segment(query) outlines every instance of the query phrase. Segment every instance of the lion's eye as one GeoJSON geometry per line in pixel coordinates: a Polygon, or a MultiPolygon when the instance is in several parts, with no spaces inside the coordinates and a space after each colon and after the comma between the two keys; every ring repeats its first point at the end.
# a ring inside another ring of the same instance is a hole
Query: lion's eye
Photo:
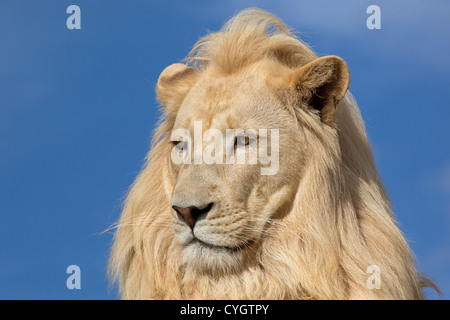
{"type": "Polygon", "coordinates": [[[246,135],[241,135],[243,136],[236,136],[234,142],[234,149],[236,150],[240,148],[244,148],[248,146],[252,146],[256,140],[256,138],[255,137],[251,137],[246,135]]]}
{"type": "Polygon", "coordinates": [[[176,150],[181,151],[186,151],[188,146],[187,141],[172,141],[172,143],[174,146],[176,150]]]}
{"type": "Polygon", "coordinates": [[[249,144],[249,137],[245,136],[239,136],[235,137],[235,146],[241,145],[245,146],[249,144]]]}

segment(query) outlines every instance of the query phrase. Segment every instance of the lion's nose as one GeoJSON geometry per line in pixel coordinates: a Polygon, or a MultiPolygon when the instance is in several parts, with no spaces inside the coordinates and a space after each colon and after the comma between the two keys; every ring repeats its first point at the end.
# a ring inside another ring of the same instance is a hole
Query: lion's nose
{"type": "Polygon", "coordinates": [[[210,211],[213,205],[213,203],[209,204],[203,208],[199,208],[195,206],[184,207],[172,206],[172,207],[177,213],[182,220],[192,229],[194,228],[196,222],[200,216],[205,215],[210,211]]]}

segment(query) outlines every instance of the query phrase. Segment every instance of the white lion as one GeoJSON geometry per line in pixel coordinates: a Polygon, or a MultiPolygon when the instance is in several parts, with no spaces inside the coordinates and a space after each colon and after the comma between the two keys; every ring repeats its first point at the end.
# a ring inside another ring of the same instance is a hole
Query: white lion
{"type": "Polygon", "coordinates": [[[417,272],[412,254],[391,212],[391,206],[375,166],[371,150],[357,105],[348,91],[349,73],[346,63],[337,56],[317,57],[306,45],[296,38],[278,18],[262,10],[250,9],[240,13],[228,22],[220,32],[210,34],[198,41],[187,60],[188,65],[177,63],[166,68],[158,79],[157,92],[164,114],[153,139],[153,144],[145,166],[129,192],[117,229],[110,259],[110,270],[114,278],[119,280],[121,297],[127,299],[423,299],[421,288],[429,282],[417,272]],[[179,127],[191,132],[194,121],[202,121],[203,129],[213,128],[223,131],[232,128],[279,129],[279,171],[273,175],[261,175],[261,165],[193,164],[173,164],[170,155],[177,142],[171,141],[171,133],[179,127]],[[379,270],[379,289],[368,285],[371,265],[379,270]]]}

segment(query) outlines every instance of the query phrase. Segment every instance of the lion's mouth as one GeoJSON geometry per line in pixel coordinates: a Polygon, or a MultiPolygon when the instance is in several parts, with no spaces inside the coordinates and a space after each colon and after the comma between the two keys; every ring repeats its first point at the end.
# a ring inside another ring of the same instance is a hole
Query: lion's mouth
{"type": "Polygon", "coordinates": [[[203,248],[219,251],[223,252],[224,251],[231,252],[229,253],[238,252],[244,250],[244,249],[249,247],[252,243],[252,241],[247,241],[237,246],[230,246],[214,245],[203,241],[195,237],[194,237],[190,243],[187,245],[195,245],[200,246],[203,248]]]}

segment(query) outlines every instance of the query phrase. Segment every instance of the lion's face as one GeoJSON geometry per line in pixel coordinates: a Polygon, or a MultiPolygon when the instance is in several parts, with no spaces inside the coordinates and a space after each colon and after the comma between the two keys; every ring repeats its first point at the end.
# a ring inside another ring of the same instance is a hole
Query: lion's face
{"type": "Polygon", "coordinates": [[[337,93],[342,97],[349,83],[339,79],[343,63],[341,59],[334,57],[325,57],[314,61],[296,70],[292,70],[270,59],[264,59],[231,74],[220,73],[212,67],[201,71],[178,64],[170,66],[162,73],[158,83],[158,93],[174,123],[168,148],[168,154],[170,182],[166,188],[172,210],[172,223],[182,249],[184,263],[200,271],[219,272],[232,272],[256,262],[258,249],[270,231],[272,219],[282,216],[288,209],[298,187],[305,159],[309,151],[307,139],[298,132],[302,121],[298,116],[299,112],[307,117],[314,117],[319,122],[331,119],[334,112],[337,93]],[[292,104],[303,99],[308,104],[315,104],[311,110],[297,111],[300,107],[292,104]],[[320,98],[313,98],[312,92],[320,92],[320,98]]]}
{"type": "Polygon", "coordinates": [[[184,262],[202,270],[216,271],[231,271],[243,266],[245,262],[252,261],[247,256],[254,255],[261,241],[268,222],[292,195],[298,182],[299,161],[290,161],[290,159],[301,159],[301,150],[292,147],[298,139],[295,133],[295,119],[274,92],[275,83],[280,80],[285,74],[269,72],[270,65],[267,61],[243,70],[236,74],[218,77],[216,73],[206,72],[189,92],[178,110],[173,132],[179,128],[188,130],[191,140],[182,142],[172,141],[170,148],[181,151],[181,156],[190,157],[190,163],[175,164],[170,158],[170,176],[173,187],[171,202],[173,209],[173,224],[182,246],[184,262]],[[267,157],[259,153],[255,162],[250,163],[249,154],[258,150],[267,151],[267,157]],[[220,150],[224,153],[212,163],[205,158],[211,154],[215,156],[220,150]],[[238,155],[247,157],[244,163],[237,164],[238,155]],[[215,131],[214,138],[209,138],[207,132],[215,131]],[[202,164],[198,159],[198,154],[203,155],[202,164]],[[237,128],[247,130],[247,136],[237,128]],[[234,158],[235,164],[226,163],[234,158]],[[215,151],[211,153],[211,147],[215,147],[215,151]]]}

